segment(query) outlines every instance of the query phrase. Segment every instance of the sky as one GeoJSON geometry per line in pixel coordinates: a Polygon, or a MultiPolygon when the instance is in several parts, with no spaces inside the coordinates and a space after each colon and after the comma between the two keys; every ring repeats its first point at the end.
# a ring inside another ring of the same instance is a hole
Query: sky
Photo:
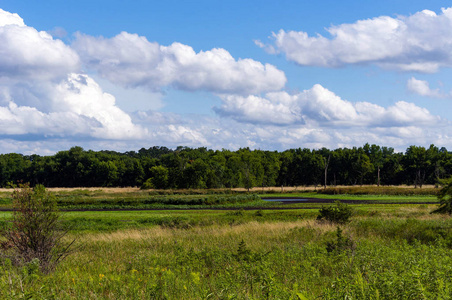
{"type": "Polygon", "coordinates": [[[77,146],[94,150],[132,151],[155,146],[177,147],[181,146],[236,150],[242,148],[282,151],[299,147],[312,149],[362,146],[366,143],[392,147],[402,152],[411,145],[427,147],[431,144],[452,150],[452,4],[448,1],[387,0],[375,1],[288,1],[211,1],[103,1],[62,1],[0,0],[0,153],[14,153],[48,155],[77,146]]]}

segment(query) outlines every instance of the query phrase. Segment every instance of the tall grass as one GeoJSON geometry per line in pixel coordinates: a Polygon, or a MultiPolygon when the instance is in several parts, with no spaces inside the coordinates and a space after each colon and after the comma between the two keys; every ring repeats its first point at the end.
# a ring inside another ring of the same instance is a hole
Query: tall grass
{"type": "MultiPolygon", "coordinates": [[[[220,218],[235,222],[216,222],[186,226],[159,224],[146,228],[124,229],[116,231],[75,233],[84,246],[68,260],[63,262],[53,274],[42,275],[30,265],[18,270],[4,260],[0,263],[0,298],[111,299],[298,299],[431,299],[448,299],[452,297],[452,263],[451,238],[452,218],[429,215],[429,210],[418,207],[410,209],[418,213],[415,218],[408,212],[394,210],[382,215],[363,214],[353,218],[350,224],[342,227],[343,236],[353,241],[354,247],[347,251],[327,252],[327,244],[336,241],[336,226],[316,222],[312,213],[295,220],[293,213],[263,211],[263,216],[251,211],[240,212],[198,212],[184,216],[197,221],[220,218]],[[211,217],[203,219],[206,213],[211,217]]],[[[183,213],[162,212],[161,218],[184,217],[183,213]]]]}
{"type": "Polygon", "coordinates": [[[385,186],[379,186],[381,187],[373,186],[344,186],[342,187],[329,187],[325,189],[320,189],[316,192],[320,194],[337,195],[345,194],[354,195],[399,195],[408,196],[437,195],[439,190],[438,188],[432,187],[417,188],[411,187],[385,186]]]}

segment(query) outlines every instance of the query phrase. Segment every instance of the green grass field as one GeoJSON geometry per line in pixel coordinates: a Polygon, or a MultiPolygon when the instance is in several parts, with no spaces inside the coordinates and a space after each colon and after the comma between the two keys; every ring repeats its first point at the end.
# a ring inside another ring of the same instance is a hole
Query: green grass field
{"type": "MultiPolygon", "coordinates": [[[[17,267],[5,258],[0,258],[0,299],[265,299],[451,299],[452,292],[452,217],[443,215],[431,214],[436,205],[416,204],[357,204],[352,206],[355,211],[350,223],[342,226],[342,236],[338,238],[336,225],[315,221],[319,209],[251,210],[211,210],[109,211],[72,211],[63,213],[62,222],[70,228],[68,239],[77,238],[75,251],[50,274],[42,274],[32,265],[17,267]],[[337,245],[336,250],[328,252],[330,244],[337,245]],[[347,244],[342,243],[347,237],[351,242],[347,244]]],[[[12,212],[0,212],[0,223],[6,227],[12,212]]],[[[98,192],[98,199],[115,197],[98,192]]],[[[408,199],[422,196],[402,196],[408,199]]]]}

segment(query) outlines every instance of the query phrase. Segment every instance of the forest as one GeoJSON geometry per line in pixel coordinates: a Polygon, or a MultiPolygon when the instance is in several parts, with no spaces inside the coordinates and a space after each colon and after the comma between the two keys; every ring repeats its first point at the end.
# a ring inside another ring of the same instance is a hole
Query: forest
{"type": "Polygon", "coordinates": [[[432,145],[428,148],[417,146],[409,146],[404,153],[395,152],[393,148],[366,144],[361,147],[330,149],[323,148],[316,150],[298,148],[280,152],[276,151],[253,150],[243,148],[236,151],[181,147],[174,149],[156,146],[123,153],[112,151],[87,151],[77,146],[65,151],[61,151],[52,156],[26,155],[12,153],[0,155],[0,187],[9,187],[21,182],[28,182],[32,185],[41,184],[47,187],[114,187],[137,186],[160,189],[175,188],[220,188],[288,186],[359,185],[367,184],[386,185],[398,185],[405,184],[420,187],[425,184],[437,184],[439,180],[452,175],[452,153],[443,148],[432,145]]]}

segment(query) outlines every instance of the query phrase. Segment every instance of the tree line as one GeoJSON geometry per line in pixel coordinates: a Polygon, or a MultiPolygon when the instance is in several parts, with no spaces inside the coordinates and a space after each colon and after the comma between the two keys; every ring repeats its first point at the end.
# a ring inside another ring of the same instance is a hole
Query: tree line
{"type": "Polygon", "coordinates": [[[409,184],[420,188],[424,184],[436,184],[440,179],[452,176],[452,153],[445,148],[413,146],[408,147],[404,153],[395,152],[393,148],[366,144],[362,147],[342,148],[331,150],[324,148],[315,150],[298,148],[280,152],[276,151],[251,150],[247,147],[236,151],[201,148],[178,147],[174,149],[156,146],[146,149],[121,153],[113,151],[87,151],[77,146],[65,151],[61,151],[52,156],[26,155],[12,153],[0,155],[0,187],[6,187],[22,182],[28,182],[33,186],[39,184],[49,187],[109,187],[142,186],[161,189],[170,188],[221,188],[283,186],[361,185],[365,184],[392,185],[409,184]]]}

